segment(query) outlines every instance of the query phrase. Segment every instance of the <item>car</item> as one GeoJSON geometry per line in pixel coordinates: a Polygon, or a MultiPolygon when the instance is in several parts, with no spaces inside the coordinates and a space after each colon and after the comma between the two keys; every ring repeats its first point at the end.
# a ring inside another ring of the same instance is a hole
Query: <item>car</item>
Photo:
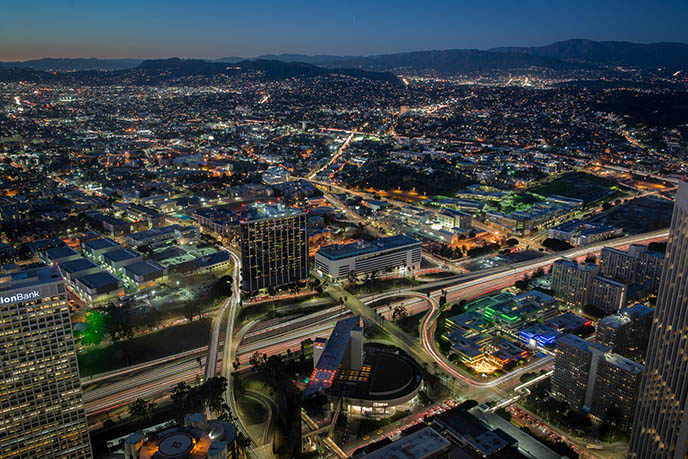
{"type": "Polygon", "coordinates": [[[366,434],[363,438],[364,441],[367,441],[370,437],[367,435],[366,434]]]}
{"type": "Polygon", "coordinates": [[[381,435],[383,432],[383,430],[381,429],[376,432],[377,435],[381,435]]]}

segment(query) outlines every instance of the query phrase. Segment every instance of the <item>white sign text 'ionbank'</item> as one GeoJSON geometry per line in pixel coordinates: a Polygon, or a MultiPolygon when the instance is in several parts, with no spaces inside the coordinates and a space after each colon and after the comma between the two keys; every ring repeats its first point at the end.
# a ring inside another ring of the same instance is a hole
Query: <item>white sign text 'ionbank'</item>
{"type": "Polygon", "coordinates": [[[27,293],[18,293],[11,296],[0,296],[0,303],[11,303],[33,299],[40,298],[39,291],[35,290],[27,293]]]}

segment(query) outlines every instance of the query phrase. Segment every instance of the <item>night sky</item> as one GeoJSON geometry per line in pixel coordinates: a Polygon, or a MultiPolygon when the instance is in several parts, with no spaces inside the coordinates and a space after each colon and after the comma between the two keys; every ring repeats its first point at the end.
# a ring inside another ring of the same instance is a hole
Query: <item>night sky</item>
{"type": "Polygon", "coordinates": [[[584,0],[512,1],[459,0],[391,1],[381,0],[353,1],[249,0],[165,0],[58,0],[24,1],[5,0],[0,7],[0,60],[20,60],[44,57],[121,57],[144,58],[177,56],[184,57],[217,58],[228,56],[251,57],[271,53],[362,55],[432,49],[468,48],[485,49],[498,46],[536,46],[571,38],[632,41],[644,43],[661,41],[688,42],[688,1],[584,0]]]}

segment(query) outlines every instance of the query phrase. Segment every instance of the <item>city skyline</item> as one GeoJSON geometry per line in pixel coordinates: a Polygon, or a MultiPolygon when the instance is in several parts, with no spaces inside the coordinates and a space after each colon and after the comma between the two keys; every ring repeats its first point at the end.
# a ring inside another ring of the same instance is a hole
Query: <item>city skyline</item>
{"type": "Polygon", "coordinates": [[[688,6],[678,1],[664,1],[661,6],[638,1],[597,3],[590,1],[556,5],[540,1],[521,6],[506,2],[483,4],[462,4],[442,0],[422,7],[410,1],[369,3],[355,2],[346,5],[308,2],[278,6],[270,2],[244,4],[226,4],[208,1],[190,4],[182,2],[85,2],[80,0],[58,3],[39,0],[29,3],[14,3],[2,7],[6,20],[0,33],[0,60],[17,61],[47,57],[145,58],[182,57],[215,59],[230,56],[249,58],[267,54],[295,53],[313,55],[371,55],[437,49],[486,49],[503,46],[538,46],[573,38],[627,41],[642,43],[669,42],[688,42],[688,34],[684,26],[688,6]]]}
{"type": "Polygon", "coordinates": [[[0,33],[0,345],[0,458],[169,459],[415,458],[678,459],[688,455],[688,280],[688,3],[681,1],[480,2],[416,1],[288,2],[40,0],[3,6],[0,33]]]}

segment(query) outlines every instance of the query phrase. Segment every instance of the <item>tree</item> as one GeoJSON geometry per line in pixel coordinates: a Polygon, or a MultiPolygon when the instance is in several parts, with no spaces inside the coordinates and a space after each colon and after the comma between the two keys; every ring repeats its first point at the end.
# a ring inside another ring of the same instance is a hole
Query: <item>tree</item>
{"type": "Polygon", "coordinates": [[[154,402],[149,402],[145,400],[138,398],[128,406],[129,413],[133,416],[148,420],[149,422],[151,421],[152,413],[155,407],[154,402]]]}
{"type": "Polygon", "coordinates": [[[189,301],[184,305],[183,310],[184,317],[191,322],[192,322],[195,316],[201,314],[201,309],[199,304],[193,301],[189,301]]]}
{"type": "Polygon", "coordinates": [[[547,238],[542,242],[542,246],[548,249],[556,252],[566,250],[573,248],[571,244],[566,241],[551,238],[547,238]]]}
{"type": "Polygon", "coordinates": [[[146,327],[150,329],[155,327],[155,326],[159,325],[162,319],[162,314],[157,308],[153,307],[147,311],[144,317],[143,323],[146,327]]]}
{"type": "Polygon", "coordinates": [[[508,413],[504,407],[502,407],[495,410],[495,414],[501,417],[506,420],[506,421],[511,422],[511,417],[510,413],[508,413]]]}
{"type": "Polygon", "coordinates": [[[522,279],[517,281],[516,281],[514,285],[520,290],[523,291],[527,291],[529,287],[530,282],[530,278],[527,273],[526,273],[522,279]]]}
{"type": "Polygon", "coordinates": [[[179,382],[174,388],[171,395],[171,398],[174,404],[183,412],[185,407],[186,402],[186,398],[187,398],[192,389],[186,382],[179,382]]]}
{"type": "Polygon", "coordinates": [[[354,271],[350,271],[347,276],[347,279],[349,284],[354,285],[357,283],[357,276],[355,272],[354,271]]]}
{"type": "Polygon", "coordinates": [[[404,305],[400,305],[393,308],[393,313],[392,318],[395,322],[403,319],[407,317],[408,316],[408,312],[405,306],[404,305]]]}
{"type": "Polygon", "coordinates": [[[258,351],[256,351],[249,359],[249,364],[257,368],[261,367],[264,363],[263,354],[262,354],[258,351]]]}
{"type": "Polygon", "coordinates": [[[128,340],[134,337],[134,330],[132,318],[128,307],[118,307],[112,304],[111,304],[106,308],[105,315],[105,328],[107,328],[113,342],[128,340]]]}
{"type": "Polygon", "coordinates": [[[510,238],[506,240],[506,245],[513,247],[519,244],[519,243],[518,239],[514,238],[510,238]]]}
{"type": "Polygon", "coordinates": [[[212,298],[217,299],[224,298],[233,295],[233,278],[229,275],[225,275],[216,281],[211,289],[210,294],[212,298]]]}
{"type": "Polygon", "coordinates": [[[224,400],[224,395],[227,390],[228,380],[224,377],[220,376],[218,377],[210,377],[200,388],[200,393],[204,403],[210,410],[218,412],[222,411],[224,400]]]}

